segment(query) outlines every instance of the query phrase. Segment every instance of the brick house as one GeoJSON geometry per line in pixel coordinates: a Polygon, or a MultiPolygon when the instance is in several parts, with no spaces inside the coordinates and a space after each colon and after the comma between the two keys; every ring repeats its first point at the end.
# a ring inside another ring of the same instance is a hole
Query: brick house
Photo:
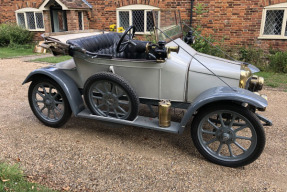
{"type": "Polygon", "coordinates": [[[78,30],[95,29],[108,30],[110,24],[114,24],[125,28],[132,24],[136,25],[139,34],[148,34],[151,27],[150,16],[151,10],[155,10],[163,8],[176,8],[180,10],[182,19],[188,22],[192,22],[193,27],[200,25],[205,35],[211,35],[218,40],[224,39],[224,43],[231,46],[238,45],[254,45],[267,50],[271,47],[286,50],[287,44],[287,4],[286,0],[255,0],[251,1],[239,0],[113,0],[25,0],[0,0],[0,23],[9,22],[16,22],[20,25],[34,32],[39,40],[39,34],[46,32],[52,32],[78,30]],[[196,10],[190,8],[200,4],[204,6],[204,12],[199,14],[196,10]],[[190,19],[191,12],[193,17],[190,19]]]}
{"type": "Polygon", "coordinates": [[[276,49],[287,50],[287,4],[286,0],[254,0],[250,1],[246,0],[196,0],[197,3],[203,4],[206,8],[206,12],[200,15],[194,14],[193,19],[194,21],[193,26],[201,25],[203,29],[203,33],[207,35],[212,34],[215,39],[219,40],[224,39],[224,43],[232,46],[235,45],[254,45],[263,49],[267,50],[271,48],[276,49]]]}

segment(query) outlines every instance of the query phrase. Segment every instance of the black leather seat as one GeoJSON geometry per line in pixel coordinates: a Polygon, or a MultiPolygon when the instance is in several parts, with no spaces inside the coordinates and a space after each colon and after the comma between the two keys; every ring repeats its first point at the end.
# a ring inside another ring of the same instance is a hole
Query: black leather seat
{"type": "MultiPolygon", "coordinates": [[[[103,34],[85,37],[69,40],[66,42],[71,45],[79,47],[86,50],[88,54],[102,56],[106,57],[107,56],[119,58],[140,59],[150,59],[145,52],[145,47],[148,42],[135,40],[136,46],[132,45],[129,45],[123,52],[119,53],[116,52],[116,48],[118,42],[122,36],[122,34],[120,33],[107,33],[103,34]]],[[[125,39],[128,40],[128,36],[126,36],[125,39]]]]}
{"type": "Polygon", "coordinates": [[[116,33],[107,33],[99,35],[84,37],[76,39],[68,40],[67,43],[74,46],[77,46],[84,49],[89,53],[93,54],[94,55],[109,55],[113,57],[117,57],[124,58],[125,56],[125,52],[119,53],[116,52],[116,49],[117,43],[121,37],[122,34],[116,33]]]}

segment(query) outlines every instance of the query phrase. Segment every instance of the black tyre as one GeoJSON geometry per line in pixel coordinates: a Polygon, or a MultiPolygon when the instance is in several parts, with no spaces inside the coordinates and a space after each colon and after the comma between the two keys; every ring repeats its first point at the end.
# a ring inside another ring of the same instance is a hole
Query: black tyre
{"type": "Polygon", "coordinates": [[[262,125],[254,113],[241,106],[232,104],[224,104],[222,105],[212,105],[200,110],[193,120],[191,127],[191,135],[195,146],[202,155],[210,161],[220,165],[231,167],[237,167],[249,164],[256,160],[261,154],[265,145],[265,134],[262,125]]]}
{"type": "Polygon", "coordinates": [[[35,116],[44,124],[48,126],[56,128],[60,127],[66,123],[69,119],[71,115],[71,109],[67,98],[64,92],[60,86],[54,81],[45,77],[40,80],[33,81],[30,85],[28,93],[28,97],[30,106],[35,116]]]}
{"type": "Polygon", "coordinates": [[[102,72],[94,75],[89,78],[86,82],[84,88],[84,96],[86,104],[93,114],[108,117],[110,117],[127,120],[133,120],[138,114],[139,100],[135,92],[128,82],[118,75],[111,73],[106,72],[102,72]]]}

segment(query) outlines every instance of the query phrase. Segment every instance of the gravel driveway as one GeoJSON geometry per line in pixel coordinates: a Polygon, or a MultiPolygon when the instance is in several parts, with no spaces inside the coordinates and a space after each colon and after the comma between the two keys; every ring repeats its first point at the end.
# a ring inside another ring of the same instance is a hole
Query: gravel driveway
{"type": "Polygon", "coordinates": [[[287,191],[287,132],[287,93],[270,89],[265,89],[261,92],[269,96],[269,106],[264,114],[273,121],[274,127],[265,127],[267,139],[266,147],[260,158],[250,165],[236,169],[219,166],[206,161],[197,151],[193,145],[188,128],[182,136],[133,127],[127,127],[72,117],[68,123],[61,129],[55,129],[44,126],[35,117],[29,107],[27,96],[28,85],[20,85],[31,70],[44,66],[44,64],[24,62],[19,59],[0,60],[0,102],[0,160],[7,161],[12,163],[19,162],[25,173],[32,180],[59,190],[66,189],[74,191],[204,191],[287,191]]]}

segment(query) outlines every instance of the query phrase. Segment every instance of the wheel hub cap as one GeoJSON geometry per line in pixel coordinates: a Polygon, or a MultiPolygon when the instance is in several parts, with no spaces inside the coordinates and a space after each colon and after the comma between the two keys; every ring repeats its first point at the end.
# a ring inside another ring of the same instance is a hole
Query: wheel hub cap
{"type": "Polygon", "coordinates": [[[50,99],[46,99],[45,104],[47,106],[51,106],[52,102],[51,103],[50,99]]]}
{"type": "Polygon", "coordinates": [[[103,98],[108,105],[113,106],[117,105],[117,99],[114,95],[110,94],[105,94],[103,97],[103,98]]]}
{"type": "Polygon", "coordinates": [[[227,141],[230,139],[230,134],[226,133],[223,133],[222,136],[222,141],[226,142],[227,141]]]}
{"type": "Polygon", "coordinates": [[[218,140],[219,141],[223,143],[229,144],[232,143],[235,137],[235,132],[234,134],[233,130],[226,128],[221,128],[221,129],[217,131],[216,136],[218,140]]]}
{"type": "Polygon", "coordinates": [[[44,99],[44,103],[45,107],[47,107],[49,109],[53,109],[55,107],[55,103],[53,98],[49,96],[46,96],[44,99]]]}

